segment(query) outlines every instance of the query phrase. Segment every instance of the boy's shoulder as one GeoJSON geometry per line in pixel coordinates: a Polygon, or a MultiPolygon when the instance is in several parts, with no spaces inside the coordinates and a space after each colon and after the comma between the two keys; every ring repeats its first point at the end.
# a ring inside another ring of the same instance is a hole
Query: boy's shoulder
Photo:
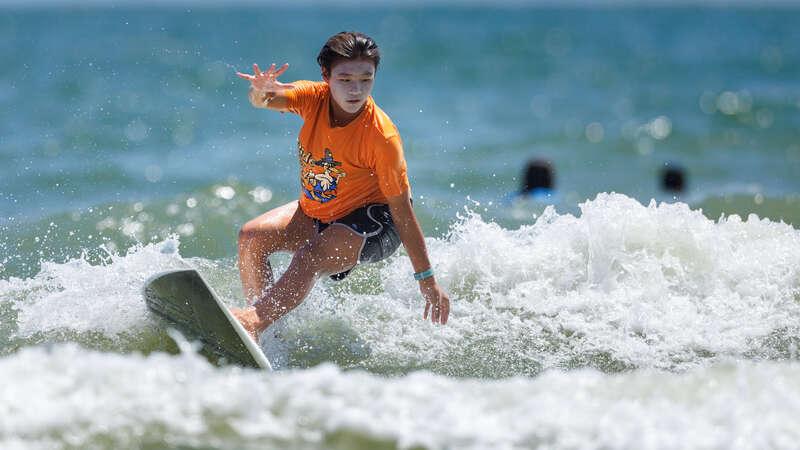
{"type": "Polygon", "coordinates": [[[288,109],[292,112],[304,117],[311,112],[316,110],[315,106],[321,103],[325,98],[329,90],[328,83],[303,80],[292,81],[293,88],[285,91],[283,94],[286,98],[288,109]]]}
{"type": "Polygon", "coordinates": [[[329,85],[323,81],[299,80],[292,83],[297,90],[306,94],[323,94],[329,91],[329,85]]]}
{"type": "Polygon", "coordinates": [[[399,132],[396,126],[391,119],[373,100],[373,106],[372,119],[373,129],[376,136],[387,140],[395,136],[399,136],[399,132]]]}

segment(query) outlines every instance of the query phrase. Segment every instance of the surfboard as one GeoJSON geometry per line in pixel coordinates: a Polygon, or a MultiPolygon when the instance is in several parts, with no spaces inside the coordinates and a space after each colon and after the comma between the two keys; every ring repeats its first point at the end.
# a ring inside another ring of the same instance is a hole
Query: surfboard
{"type": "Polygon", "coordinates": [[[272,370],[270,363],[262,351],[198,272],[194,269],[179,269],[156,274],[146,281],[143,292],[148,308],[164,318],[188,338],[199,341],[203,347],[201,353],[209,353],[214,357],[207,359],[218,364],[233,364],[241,366],[272,370]]]}

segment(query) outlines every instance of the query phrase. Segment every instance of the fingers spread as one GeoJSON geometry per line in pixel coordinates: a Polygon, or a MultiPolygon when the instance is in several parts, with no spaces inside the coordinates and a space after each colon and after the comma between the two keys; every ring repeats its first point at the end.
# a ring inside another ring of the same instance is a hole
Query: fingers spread
{"type": "Polygon", "coordinates": [[[431,303],[427,301],[426,302],[425,308],[423,316],[423,320],[427,320],[428,315],[431,305],[431,303]]]}
{"type": "Polygon", "coordinates": [[[253,64],[253,68],[255,76],[260,76],[262,73],[259,68],[257,64],[253,64]]]}
{"type": "Polygon", "coordinates": [[[240,77],[241,78],[251,81],[255,78],[254,76],[247,74],[242,73],[240,72],[236,72],[236,75],[240,77]]]}
{"type": "Polygon", "coordinates": [[[289,65],[288,63],[285,63],[283,66],[274,73],[274,75],[276,78],[282,74],[288,69],[289,65]]]}

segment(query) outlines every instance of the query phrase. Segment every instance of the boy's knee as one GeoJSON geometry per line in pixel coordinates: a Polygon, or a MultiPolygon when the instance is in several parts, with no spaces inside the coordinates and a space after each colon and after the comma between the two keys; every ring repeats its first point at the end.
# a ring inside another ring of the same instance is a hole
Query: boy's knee
{"type": "Polygon", "coordinates": [[[248,239],[255,236],[257,234],[258,230],[257,224],[256,224],[251,221],[246,223],[240,228],[239,233],[239,240],[248,239]]]}
{"type": "Polygon", "coordinates": [[[240,229],[238,239],[238,243],[240,250],[249,247],[253,240],[257,234],[252,228],[248,228],[246,224],[240,229]]]}
{"type": "Polygon", "coordinates": [[[262,239],[273,239],[279,235],[279,229],[272,224],[253,221],[251,221],[244,224],[239,231],[239,239],[261,238],[262,239]]]}

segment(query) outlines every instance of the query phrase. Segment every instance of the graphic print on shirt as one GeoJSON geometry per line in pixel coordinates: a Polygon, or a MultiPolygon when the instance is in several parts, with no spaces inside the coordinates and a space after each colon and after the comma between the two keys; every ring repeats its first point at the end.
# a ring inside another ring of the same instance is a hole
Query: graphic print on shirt
{"type": "Polygon", "coordinates": [[[314,161],[312,154],[306,151],[298,141],[300,165],[301,163],[301,183],[303,192],[306,197],[320,203],[325,203],[336,198],[336,191],[340,179],[347,174],[338,167],[343,164],[339,161],[334,160],[331,150],[325,147],[323,158],[314,161]]]}

